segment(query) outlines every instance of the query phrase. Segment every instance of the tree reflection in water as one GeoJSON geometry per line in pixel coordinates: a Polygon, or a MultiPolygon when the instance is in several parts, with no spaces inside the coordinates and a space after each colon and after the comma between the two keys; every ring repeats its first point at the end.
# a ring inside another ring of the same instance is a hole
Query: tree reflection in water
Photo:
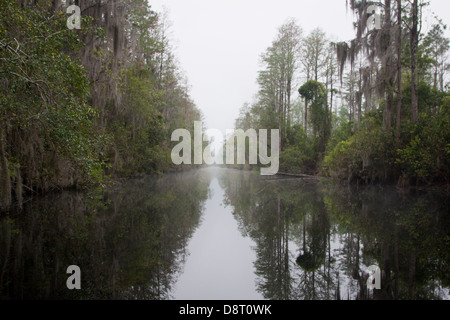
{"type": "Polygon", "coordinates": [[[204,171],[200,176],[196,170],[188,172],[128,181],[103,194],[86,194],[74,192],[64,192],[28,202],[21,213],[11,212],[0,220],[0,299],[166,299],[184,257],[184,248],[199,223],[204,201],[208,198],[209,174],[204,171]],[[66,287],[66,267],[74,264],[81,268],[82,290],[69,291],[66,287]]]}
{"type": "Polygon", "coordinates": [[[360,189],[299,179],[267,179],[252,173],[228,170],[222,172],[220,182],[226,193],[225,203],[233,208],[233,214],[240,224],[242,232],[250,236],[256,244],[257,259],[255,269],[259,279],[258,290],[268,299],[449,299],[449,221],[447,196],[423,192],[409,193],[400,193],[394,188],[365,187],[360,189]],[[378,265],[382,271],[382,288],[373,292],[367,289],[368,270],[369,265],[378,265]]]}
{"type": "MultiPolygon", "coordinates": [[[[224,203],[238,223],[240,233],[253,239],[256,256],[254,271],[257,277],[256,291],[267,299],[449,299],[449,229],[448,196],[423,192],[400,193],[393,188],[368,187],[359,189],[310,180],[263,177],[256,173],[226,169],[208,170],[208,169],[126,181],[107,192],[89,195],[75,192],[66,192],[28,201],[21,212],[10,212],[0,218],[0,299],[169,299],[171,290],[184,264],[187,243],[200,223],[205,202],[209,196],[211,176],[217,174],[219,184],[224,190],[224,203]],[[66,267],[74,264],[81,267],[82,289],[70,291],[66,287],[66,267]],[[377,264],[382,271],[382,290],[367,291],[367,267],[377,264]]],[[[220,277],[221,270],[215,270],[220,277]]]]}

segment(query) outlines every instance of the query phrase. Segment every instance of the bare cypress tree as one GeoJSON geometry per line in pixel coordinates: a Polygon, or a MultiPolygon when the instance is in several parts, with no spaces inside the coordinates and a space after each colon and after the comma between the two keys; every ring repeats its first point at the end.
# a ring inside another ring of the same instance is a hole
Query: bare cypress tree
{"type": "MultiPolygon", "coordinates": [[[[323,70],[327,65],[327,42],[326,35],[320,28],[316,28],[310,33],[303,43],[302,50],[302,58],[303,70],[306,76],[306,81],[313,80],[317,81],[322,80],[318,78],[322,75],[323,70]]],[[[307,133],[308,125],[308,118],[309,120],[308,111],[308,106],[309,102],[308,99],[305,99],[304,124],[304,129],[307,133]]]]}
{"type": "Polygon", "coordinates": [[[286,128],[290,127],[291,100],[294,75],[298,68],[299,54],[301,43],[302,36],[302,32],[301,28],[297,25],[295,19],[291,19],[286,23],[279,29],[280,35],[280,39],[286,65],[285,70],[285,91],[286,99],[285,104],[286,124],[286,128]]]}
{"type": "Polygon", "coordinates": [[[260,87],[259,96],[260,104],[271,110],[277,115],[277,124],[280,131],[280,148],[282,148],[282,143],[291,121],[291,101],[294,76],[299,64],[299,58],[302,36],[302,29],[296,24],[295,20],[290,19],[279,28],[277,36],[271,46],[260,56],[265,69],[259,72],[258,83],[260,87]]]}

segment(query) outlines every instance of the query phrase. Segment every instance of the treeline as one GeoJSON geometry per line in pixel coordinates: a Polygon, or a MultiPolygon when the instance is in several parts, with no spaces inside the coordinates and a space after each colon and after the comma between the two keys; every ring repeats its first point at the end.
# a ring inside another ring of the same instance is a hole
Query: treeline
{"type": "Polygon", "coordinates": [[[190,97],[187,81],[179,69],[170,42],[167,15],[154,12],[145,0],[97,0],[75,1],[45,0],[0,0],[0,208],[7,208],[14,203],[21,205],[24,193],[44,193],[52,190],[70,187],[80,188],[100,183],[105,176],[126,176],[170,170],[170,132],[179,127],[192,128],[194,120],[201,120],[201,114],[190,97]],[[66,22],[71,15],[66,10],[73,3],[81,8],[81,29],[69,29],[66,22]]]}
{"type": "Polygon", "coordinates": [[[289,20],[279,28],[278,33],[272,44],[261,56],[263,66],[258,75],[259,91],[254,101],[244,105],[236,122],[236,128],[243,129],[254,128],[279,129],[281,134],[280,172],[318,174],[356,183],[398,183],[404,186],[420,184],[448,184],[450,180],[450,98],[446,78],[449,68],[448,57],[450,41],[443,33],[447,27],[437,17],[431,30],[423,34],[422,12],[427,4],[423,1],[349,1],[348,5],[356,18],[355,26],[356,36],[350,42],[332,42],[319,27],[306,35],[293,18],[289,20]],[[370,9],[377,7],[380,15],[374,16],[370,9]]]}

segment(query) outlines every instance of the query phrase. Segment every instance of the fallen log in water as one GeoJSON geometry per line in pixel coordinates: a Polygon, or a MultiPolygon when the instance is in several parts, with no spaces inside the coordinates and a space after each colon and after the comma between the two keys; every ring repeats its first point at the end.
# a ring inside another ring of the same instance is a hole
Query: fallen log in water
{"type": "Polygon", "coordinates": [[[278,172],[277,175],[281,176],[285,176],[301,178],[306,179],[313,179],[318,180],[319,178],[318,176],[314,176],[303,174],[298,174],[288,173],[278,172]]]}
{"type": "Polygon", "coordinates": [[[268,176],[262,177],[264,181],[279,181],[294,180],[298,180],[300,179],[306,181],[310,181],[319,182],[319,178],[318,176],[314,176],[303,174],[280,173],[275,174],[277,175],[272,176],[268,176]]]}

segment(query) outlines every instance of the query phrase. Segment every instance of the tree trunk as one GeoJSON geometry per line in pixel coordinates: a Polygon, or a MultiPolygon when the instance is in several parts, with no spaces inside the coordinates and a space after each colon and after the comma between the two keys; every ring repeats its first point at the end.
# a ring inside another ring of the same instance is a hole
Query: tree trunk
{"type": "Polygon", "coordinates": [[[18,207],[21,209],[22,209],[23,205],[23,185],[22,180],[21,169],[20,167],[16,167],[15,170],[15,193],[18,207]]]}
{"type": "Polygon", "coordinates": [[[385,21],[384,32],[386,33],[386,37],[384,45],[386,46],[386,50],[385,54],[387,55],[385,69],[384,67],[385,72],[384,79],[386,86],[386,102],[385,111],[383,117],[383,125],[385,130],[391,130],[392,125],[393,103],[392,78],[391,73],[392,67],[391,48],[390,44],[391,40],[391,10],[391,0],[385,0],[385,21]]]}
{"type": "Polygon", "coordinates": [[[287,86],[287,111],[286,109],[287,117],[287,128],[290,128],[290,123],[291,121],[290,116],[291,98],[291,89],[292,91],[291,85],[291,81],[289,78],[287,86]]]}
{"type": "Polygon", "coordinates": [[[403,97],[402,86],[402,63],[401,59],[402,53],[402,9],[401,0],[397,0],[397,22],[398,26],[397,41],[397,98],[396,131],[396,142],[398,147],[400,142],[401,119],[402,101],[403,97]]]}
{"type": "Polygon", "coordinates": [[[391,130],[392,126],[393,104],[393,94],[390,88],[389,90],[386,94],[386,105],[384,115],[383,123],[384,129],[388,131],[391,130]]]}
{"type": "Polygon", "coordinates": [[[330,102],[330,113],[329,118],[330,116],[330,122],[331,122],[333,111],[333,101],[334,91],[333,93],[334,87],[333,78],[334,72],[333,67],[331,64],[330,71],[331,72],[330,79],[330,89],[331,93],[330,102]]]}
{"type": "Polygon", "coordinates": [[[11,181],[8,162],[6,155],[5,149],[6,141],[4,130],[3,131],[4,125],[3,128],[0,128],[0,209],[4,210],[9,208],[12,202],[11,195],[11,181]]]}
{"type": "Polygon", "coordinates": [[[308,111],[308,99],[305,98],[305,107],[304,124],[304,129],[306,135],[307,133],[307,127],[308,111]]]}
{"type": "Polygon", "coordinates": [[[418,116],[418,103],[417,80],[417,63],[418,41],[418,8],[418,0],[413,0],[413,6],[412,10],[413,22],[412,27],[410,35],[410,45],[411,67],[411,109],[412,123],[416,123],[418,116]]]}
{"type": "Polygon", "coordinates": [[[358,106],[357,115],[357,126],[359,129],[360,125],[362,116],[362,100],[363,96],[362,89],[362,81],[363,83],[361,66],[360,64],[359,76],[358,91],[357,108],[358,106]]]}
{"type": "Polygon", "coordinates": [[[283,92],[281,88],[280,90],[280,94],[278,110],[278,120],[279,138],[279,148],[281,152],[282,150],[282,142],[283,132],[282,128],[283,114],[283,92]]]}

